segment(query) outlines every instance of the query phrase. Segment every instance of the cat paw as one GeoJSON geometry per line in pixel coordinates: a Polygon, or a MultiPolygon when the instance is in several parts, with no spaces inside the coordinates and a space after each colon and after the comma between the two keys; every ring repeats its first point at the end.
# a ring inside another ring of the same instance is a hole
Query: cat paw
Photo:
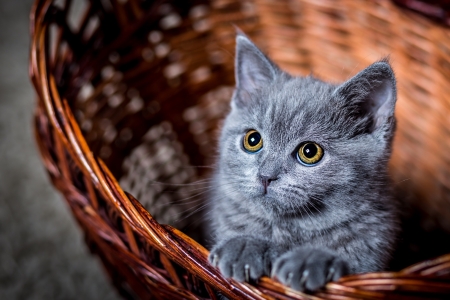
{"type": "Polygon", "coordinates": [[[328,281],[335,281],[347,274],[349,269],[347,262],[330,252],[311,248],[299,248],[288,252],[279,257],[275,262],[272,272],[272,277],[284,284],[296,290],[303,291],[316,291],[324,286],[328,281]]]}
{"type": "Polygon", "coordinates": [[[235,237],[237,238],[232,238],[218,244],[212,249],[208,258],[210,262],[216,267],[218,267],[220,271],[225,277],[232,278],[240,282],[260,279],[263,275],[268,275],[270,268],[270,249],[267,242],[262,240],[246,237],[235,237]]]}

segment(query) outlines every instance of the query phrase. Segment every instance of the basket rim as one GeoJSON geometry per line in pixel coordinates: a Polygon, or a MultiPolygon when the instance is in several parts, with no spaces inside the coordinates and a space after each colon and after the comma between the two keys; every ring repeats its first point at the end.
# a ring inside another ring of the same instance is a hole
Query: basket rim
{"type": "MultiPolygon", "coordinates": [[[[56,135],[61,147],[67,150],[79,168],[100,192],[104,197],[112,202],[116,210],[132,229],[152,244],[156,249],[181,266],[194,272],[201,279],[219,289],[230,298],[265,299],[273,299],[268,295],[263,295],[266,290],[281,292],[296,299],[319,299],[328,298],[332,295],[355,294],[361,297],[374,299],[385,297],[382,292],[372,290],[367,286],[374,285],[383,285],[382,280],[388,279],[402,281],[426,279],[425,284],[438,284],[443,280],[434,276],[450,265],[450,254],[444,255],[434,259],[417,263],[397,272],[380,272],[345,276],[338,281],[327,284],[324,291],[320,292],[315,296],[295,291],[267,277],[262,278],[256,285],[245,283],[240,283],[222,276],[218,270],[207,262],[208,250],[178,230],[168,225],[162,225],[155,221],[150,214],[134,197],[122,190],[118,182],[101,159],[93,155],[73,115],[66,99],[59,94],[55,79],[48,69],[47,44],[48,38],[47,29],[49,25],[45,17],[54,0],[35,0],[30,15],[30,33],[31,37],[29,70],[29,74],[37,95],[37,108],[35,112],[35,119],[39,118],[39,113],[44,113],[56,135]]],[[[52,162],[47,161],[45,147],[40,142],[37,134],[38,146],[45,165],[49,173],[57,175],[69,180],[69,176],[66,170],[59,171],[57,167],[52,167],[52,162]]],[[[126,248],[118,236],[110,236],[117,246],[126,248]]],[[[57,185],[58,190],[66,196],[67,190],[57,185]]],[[[88,203],[89,213],[95,214],[95,209],[88,203]]],[[[137,252],[131,254],[139,260],[137,252]]],[[[195,298],[193,294],[186,295],[195,298]]],[[[385,292],[390,289],[386,286],[385,292]]]]}

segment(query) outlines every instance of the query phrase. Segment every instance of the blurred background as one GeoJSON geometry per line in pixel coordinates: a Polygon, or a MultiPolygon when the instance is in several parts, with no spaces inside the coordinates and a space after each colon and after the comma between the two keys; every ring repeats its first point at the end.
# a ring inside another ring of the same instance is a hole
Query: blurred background
{"type": "Polygon", "coordinates": [[[28,75],[29,33],[29,15],[33,0],[0,0],[0,77],[0,299],[118,299],[115,290],[111,287],[98,258],[90,255],[79,229],[65,202],[50,184],[48,177],[40,160],[34,140],[32,126],[32,115],[35,104],[34,95],[28,75]]]}

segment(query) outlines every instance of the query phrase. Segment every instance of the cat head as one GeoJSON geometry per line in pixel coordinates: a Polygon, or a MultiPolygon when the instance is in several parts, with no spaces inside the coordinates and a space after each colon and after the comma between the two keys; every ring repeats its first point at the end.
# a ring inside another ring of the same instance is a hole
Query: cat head
{"type": "Polygon", "coordinates": [[[241,204],[279,215],[294,215],[306,213],[319,214],[328,210],[341,211],[345,214],[363,205],[366,200],[362,199],[356,204],[354,199],[366,193],[381,197],[387,178],[387,163],[390,156],[392,139],[395,127],[394,111],[396,99],[396,83],[394,74],[387,60],[376,62],[342,84],[330,84],[313,77],[294,77],[283,71],[260,50],[244,34],[238,34],[237,39],[235,67],[236,87],[231,103],[231,110],[224,123],[219,146],[219,172],[227,194],[241,204]]]}

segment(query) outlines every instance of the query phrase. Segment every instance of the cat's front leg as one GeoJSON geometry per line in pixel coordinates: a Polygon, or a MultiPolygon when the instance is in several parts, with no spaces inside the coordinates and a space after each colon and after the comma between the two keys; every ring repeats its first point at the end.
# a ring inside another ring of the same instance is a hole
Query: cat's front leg
{"type": "Polygon", "coordinates": [[[282,283],[296,290],[303,291],[315,291],[321,288],[329,281],[335,281],[344,275],[348,274],[349,266],[347,262],[331,251],[322,249],[318,249],[310,247],[299,247],[285,253],[275,260],[271,275],[282,283]]]}
{"type": "Polygon", "coordinates": [[[256,280],[265,275],[269,275],[270,273],[272,262],[279,254],[278,250],[267,241],[249,236],[238,236],[220,241],[211,251],[208,260],[216,267],[218,267],[221,272],[225,277],[232,278],[240,282],[252,280],[256,280]]]}

